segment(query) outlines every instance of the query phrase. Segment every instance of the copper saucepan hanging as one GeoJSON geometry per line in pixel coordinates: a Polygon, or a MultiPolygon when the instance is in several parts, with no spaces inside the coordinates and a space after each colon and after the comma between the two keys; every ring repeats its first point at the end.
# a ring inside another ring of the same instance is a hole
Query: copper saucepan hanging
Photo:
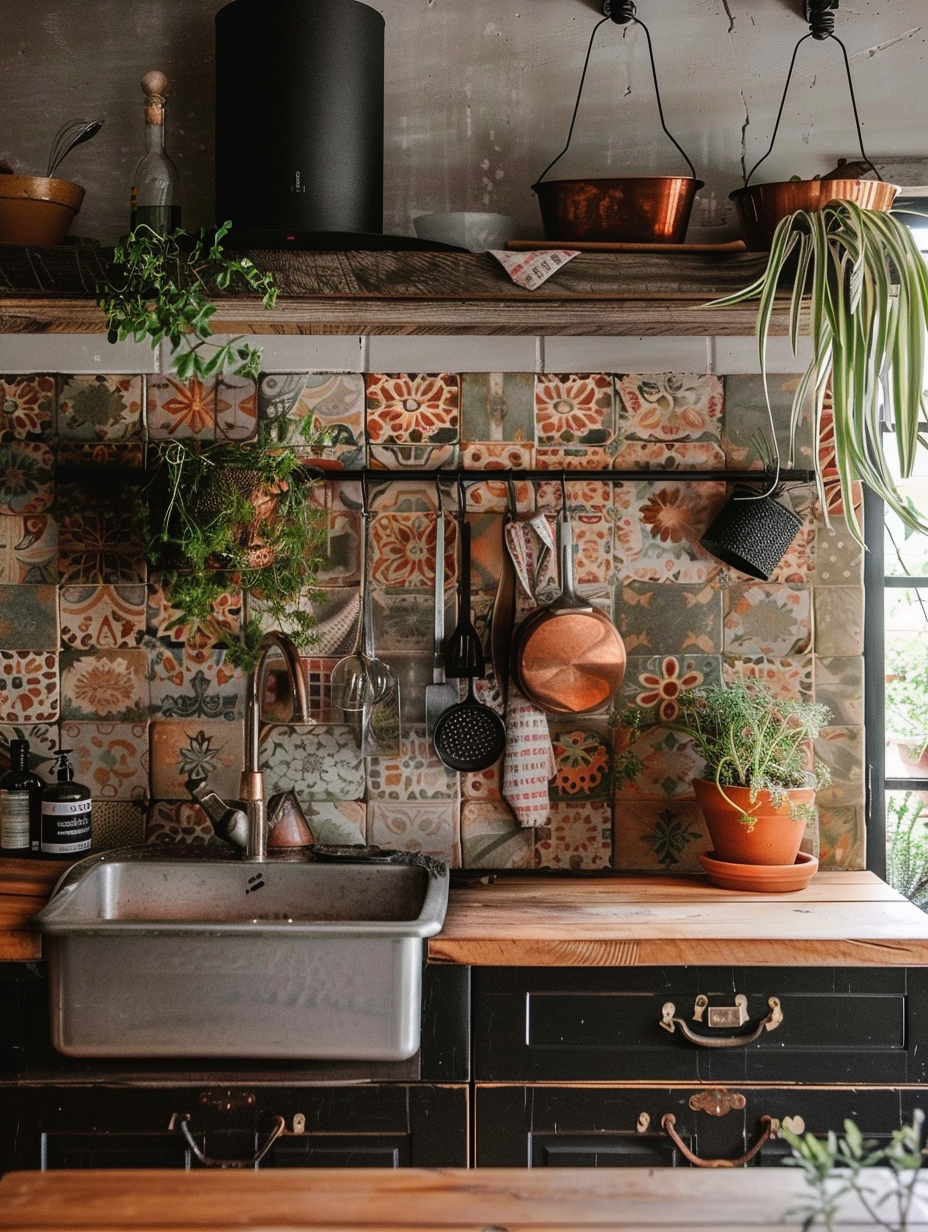
{"type": "Polygon", "coordinates": [[[573,586],[572,538],[569,515],[565,503],[558,518],[558,545],[561,575],[561,592],[550,606],[532,611],[515,630],[512,651],[512,674],[522,693],[537,706],[554,714],[583,714],[606,707],[616,695],[625,676],[626,654],[623,640],[611,620],[600,610],[577,596],[573,586]]]}

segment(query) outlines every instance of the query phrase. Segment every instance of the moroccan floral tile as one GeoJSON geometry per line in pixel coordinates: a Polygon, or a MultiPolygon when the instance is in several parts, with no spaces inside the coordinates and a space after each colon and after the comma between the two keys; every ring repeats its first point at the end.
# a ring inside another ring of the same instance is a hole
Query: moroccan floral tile
{"type": "Polygon", "coordinates": [[[580,513],[572,516],[573,566],[575,584],[580,585],[608,584],[611,580],[613,569],[613,522],[611,516],[591,513],[580,513]]]}
{"type": "Polygon", "coordinates": [[[457,468],[460,464],[460,450],[458,444],[422,444],[414,445],[374,444],[368,445],[369,464],[372,469],[381,469],[401,472],[405,470],[435,470],[457,468]]]}
{"type": "Polygon", "coordinates": [[[836,807],[819,807],[818,812],[820,842],[819,851],[820,867],[827,869],[862,870],[866,868],[866,826],[864,809],[859,806],[840,806],[836,807]]]}
{"type": "Polygon", "coordinates": [[[532,373],[464,373],[461,377],[461,437],[465,442],[514,443],[531,446],[535,439],[535,379],[532,373]]]}
{"type": "Polygon", "coordinates": [[[700,546],[699,539],[725,500],[724,485],[712,483],[689,484],[676,482],[622,483],[615,490],[615,566],[619,583],[670,581],[687,584],[704,583],[719,574],[719,564],[700,546]]]}
{"type": "Polygon", "coordinates": [[[147,377],[147,423],[149,440],[188,439],[213,440],[216,434],[217,378],[212,378],[204,381],[194,378],[186,382],[168,374],[147,377]]]}
{"type": "Polygon", "coordinates": [[[625,437],[639,440],[674,441],[688,441],[719,440],[724,408],[724,393],[721,379],[711,375],[664,373],[652,375],[620,375],[615,378],[618,410],[618,431],[625,437]]]}
{"type": "Polygon", "coordinates": [[[813,592],[814,628],[814,647],[816,654],[826,657],[863,654],[864,595],[861,587],[852,586],[814,586],[813,592]]]}
{"type": "Polygon", "coordinates": [[[587,449],[608,447],[615,438],[615,399],[612,378],[606,374],[538,374],[535,379],[534,397],[535,413],[535,438],[538,445],[566,449],[572,446],[587,449]]]}
{"type": "Polygon", "coordinates": [[[367,843],[366,806],[364,802],[351,800],[341,801],[331,801],[313,800],[304,810],[315,840],[318,844],[345,845],[362,845],[367,843]]]}
{"type": "Polygon", "coordinates": [[[553,802],[545,828],[535,836],[535,859],[537,867],[578,870],[609,867],[612,855],[612,804],[606,801],[586,801],[582,803],[553,802]]]}
{"type": "Polygon", "coordinates": [[[506,802],[494,800],[487,801],[469,800],[462,805],[461,822],[464,867],[497,869],[530,868],[534,866],[535,830],[521,827],[506,802]]]}
{"type": "Polygon", "coordinates": [[[262,419],[273,424],[280,438],[311,457],[323,459],[349,470],[363,467],[365,438],[365,384],[363,375],[354,373],[340,374],[313,373],[309,374],[263,374],[259,387],[259,412],[262,419]],[[329,443],[312,447],[309,442],[321,436],[329,443]]]}
{"type": "Polygon", "coordinates": [[[0,728],[0,771],[5,772],[9,769],[9,745],[12,740],[26,740],[29,744],[28,766],[31,771],[47,782],[54,782],[55,753],[61,746],[57,723],[26,724],[4,724],[0,728]]]}
{"type": "Polygon", "coordinates": [[[502,783],[503,757],[491,766],[479,771],[464,773],[460,775],[462,798],[467,801],[502,801],[502,783]]]}
{"type": "MultiPolygon", "coordinates": [[[[467,512],[477,514],[486,513],[507,514],[511,509],[520,517],[528,517],[535,512],[537,504],[534,485],[524,481],[515,481],[512,485],[513,502],[508,481],[500,479],[484,479],[476,481],[469,475],[465,486],[465,493],[467,512]]],[[[456,506],[454,488],[444,503],[447,511],[456,506]]]]}
{"type": "MultiPolygon", "coordinates": [[[[442,504],[446,514],[446,534],[452,533],[452,511],[457,509],[457,496],[454,476],[436,476],[434,480],[416,480],[397,478],[380,479],[370,478],[368,489],[368,500],[370,511],[374,514],[403,514],[434,513],[438,506],[438,484],[441,489],[442,504]]],[[[360,485],[345,483],[338,485],[339,489],[352,495],[355,510],[361,508],[361,494],[360,485]]]]}
{"type": "Polygon", "coordinates": [[[829,769],[832,781],[831,785],[820,789],[815,800],[821,809],[846,805],[862,807],[864,802],[864,737],[863,728],[858,726],[833,726],[824,729],[815,743],[816,754],[829,769]]]}
{"type": "Polygon", "coordinates": [[[60,728],[62,745],[72,750],[72,761],[76,780],[90,787],[94,800],[147,800],[149,795],[149,742],[148,723],[95,723],[62,721],[60,728]]]}
{"type": "Polygon", "coordinates": [[[258,421],[258,406],[256,385],[252,379],[224,374],[219,379],[216,392],[215,410],[217,439],[231,441],[249,441],[256,435],[258,421]]]}
{"type": "Polygon", "coordinates": [[[551,723],[551,736],[557,770],[550,786],[550,798],[568,801],[611,798],[613,789],[611,771],[614,736],[606,726],[593,724],[578,718],[571,722],[560,720],[551,723]]]}
{"type": "Polygon", "coordinates": [[[140,801],[112,800],[95,800],[93,805],[92,828],[92,841],[94,850],[100,850],[141,845],[145,840],[147,805],[140,801]]]}
{"type": "Polygon", "coordinates": [[[56,459],[59,475],[69,467],[142,470],[145,464],[145,445],[141,440],[131,441],[98,441],[94,443],[77,440],[59,440],[56,444],[56,459]]]}
{"type": "Polygon", "coordinates": [[[367,435],[371,445],[446,445],[459,442],[460,384],[456,374],[403,374],[369,374],[366,380],[367,435]]]}
{"type": "Polygon", "coordinates": [[[59,574],[62,585],[129,585],[145,583],[147,574],[145,548],[137,514],[131,502],[108,496],[97,499],[84,493],[74,484],[59,489],[59,574]]]}
{"type": "Polygon", "coordinates": [[[145,651],[140,649],[96,650],[88,653],[68,650],[61,654],[61,704],[62,718],[84,720],[143,721],[149,717],[150,695],[148,677],[148,660],[145,651]]]}
{"type": "Polygon", "coordinates": [[[606,470],[612,468],[614,459],[613,447],[555,446],[537,445],[535,453],[535,465],[538,470],[606,470]]]}
{"type": "Polygon", "coordinates": [[[369,800],[453,800],[459,797],[458,775],[444,766],[435,753],[431,741],[423,727],[403,727],[402,732],[400,757],[371,757],[367,763],[367,792],[369,800]]]}
{"type": "Polygon", "coordinates": [[[317,799],[340,800],[363,798],[365,790],[364,762],[360,752],[356,732],[348,725],[321,725],[310,727],[279,724],[266,729],[261,743],[261,759],[266,778],[266,789],[269,794],[292,788],[303,803],[317,799]]]}
{"type": "MultiPolygon", "coordinates": [[[[163,800],[190,800],[184,784],[191,778],[205,778],[212,790],[225,799],[235,799],[238,794],[244,754],[244,728],[242,723],[229,723],[222,720],[188,719],[156,719],[149,724],[151,783],[153,797],[163,800]]],[[[268,792],[280,789],[268,787],[268,792]]]]}
{"type": "Polygon", "coordinates": [[[22,516],[0,515],[0,581],[4,584],[43,584],[58,581],[58,524],[49,514],[22,516]]]}
{"type": "Polygon", "coordinates": [[[379,514],[370,520],[370,543],[371,557],[368,563],[367,575],[374,585],[397,589],[411,589],[428,590],[434,587],[436,538],[435,520],[433,516],[418,514],[379,514]]]}
{"type": "Polygon", "coordinates": [[[863,547],[854,539],[844,518],[833,518],[829,529],[821,525],[817,528],[814,564],[812,579],[817,586],[842,587],[858,587],[862,584],[864,553],[863,547]]]}
{"type": "Polygon", "coordinates": [[[816,658],[814,669],[815,676],[814,685],[815,700],[827,706],[831,712],[833,723],[840,726],[858,726],[863,724],[863,659],[858,656],[842,656],[838,657],[816,658]]]}
{"type": "MultiPolygon", "coordinates": [[[[771,429],[762,376],[753,375],[728,375],[724,378],[725,394],[725,423],[722,439],[730,470],[761,469],[774,455],[771,443],[771,429]]],[[[811,398],[807,402],[799,428],[796,454],[790,463],[790,425],[793,398],[800,381],[800,376],[768,374],[768,385],[771,411],[776,429],[776,442],[783,465],[807,468],[812,466],[813,456],[811,398]]]]}
{"type": "Polygon", "coordinates": [[[689,690],[719,683],[721,679],[721,661],[718,655],[675,655],[629,656],[620,696],[625,702],[650,713],[652,722],[674,722],[679,716],[679,701],[681,694],[689,690]]]}
{"type": "Polygon", "coordinates": [[[617,870],[645,872],[700,873],[704,872],[697,856],[711,848],[702,814],[692,799],[657,800],[628,798],[616,802],[613,839],[613,865],[617,870]]]}
{"type": "Polygon", "coordinates": [[[230,722],[244,718],[246,681],[243,671],[228,664],[226,650],[206,650],[194,655],[155,643],[148,654],[152,712],[164,719],[220,719],[230,722]]]}
{"type": "MultiPolygon", "coordinates": [[[[434,644],[434,612],[432,596],[424,592],[388,590],[374,587],[371,597],[371,602],[377,650],[387,655],[400,654],[422,654],[427,648],[430,652],[434,644]]],[[[450,590],[446,592],[446,617],[454,614],[454,595],[450,590]]],[[[450,626],[446,618],[446,630],[450,626]]]]}
{"type": "Polygon", "coordinates": [[[0,651],[0,724],[39,724],[55,722],[58,718],[60,699],[58,654],[53,653],[0,651]]]}
{"type": "Polygon", "coordinates": [[[180,610],[172,605],[159,578],[153,578],[147,590],[146,629],[150,636],[172,646],[184,648],[191,653],[199,653],[226,645],[239,634],[242,618],[242,593],[236,590],[225,591],[217,597],[212,606],[212,616],[205,621],[186,618],[180,610]]]}
{"type": "Polygon", "coordinates": [[[189,800],[180,802],[163,800],[152,802],[149,807],[145,827],[145,843],[154,844],[200,846],[217,842],[211,822],[200,806],[189,800]]]}
{"type": "Polygon", "coordinates": [[[457,801],[429,802],[397,802],[376,800],[368,804],[368,826],[370,840],[373,844],[392,849],[416,851],[447,862],[452,867],[461,867],[460,806],[457,801]]]}
{"type": "Polygon", "coordinates": [[[145,634],[146,620],[146,589],[143,585],[131,586],[72,586],[59,588],[59,602],[62,645],[76,650],[103,649],[122,649],[139,646],[145,634]]]}
{"type": "Polygon", "coordinates": [[[45,513],[51,508],[54,496],[54,481],[55,459],[51,450],[45,443],[17,439],[0,443],[0,514],[13,515],[24,515],[45,513]]]}
{"type": "Polygon", "coordinates": [[[464,469],[482,472],[496,470],[526,470],[535,468],[535,445],[478,441],[466,443],[460,447],[460,464],[464,469]]]}
{"type": "Polygon", "coordinates": [[[692,795],[691,780],[701,774],[704,764],[688,738],[667,728],[655,727],[647,729],[634,739],[626,729],[620,727],[616,733],[616,750],[617,766],[622,766],[623,754],[627,751],[636,757],[641,765],[637,773],[622,778],[616,785],[616,799],[664,799],[692,795]]]}
{"type": "Polygon", "coordinates": [[[52,435],[55,400],[55,378],[50,375],[1,375],[0,380],[0,441],[18,440],[39,440],[52,435]]]}
{"type": "Polygon", "coordinates": [[[41,651],[46,650],[58,651],[59,643],[57,608],[57,587],[45,585],[0,585],[0,649],[41,651]]]}
{"type": "Polygon", "coordinates": [[[769,657],[789,657],[811,651],[812,628],[811,587],[795,585],[776,585],[772,583],[749,582],[732,586],[726,593],[726,612],[724,624],[724,648],[728,654],[761,655],[769,657]]]}
{"type": "Polygon", "coordinates": [[[806,655],[787,658],[749,657],[725,656],[723,660],[723,681],[730,682],[738,678],[761,679],[776,697],[786,700],[811,700],[813,695],[813,656],[806,655]]]}
{"type": "MultiPolygon", "coordinates": [[[[568,478],[566,483],[568,510],[572,516],[578,512],[603,514],[613,511],[613,484],[603,481],[588,479],[581,480],[568,478]]],[[[532,499],[527,508],[521,497],[519,502],[522,513],[542,510],[553,519],[563,507],[561,481],[544,479],[531,486],[532,499]]]]}
{"type": "Polygon", "coordinates": [[[84,374],[61,377],[58,399],[58,434],[63,439],[97,441],[120,441],[140,436],[142,428],[142,376],[84,374]]]}
{"type": "Polygon", "coordinates": [[[677,442],[621,440],[612,462],[614,470],[675,471],[700,470],[724,470],[726,463],[725,453],[719,444],[712,442],[677,442]]]}
{"type": "Polygon", "coordinates": [[[615,609],[617,623],[629,654],[647,651],[667,653],[685,652],[718,653],[722,648],[722,593],[714,583],[693,586],[630,582],[616,588],[615,609]]]}

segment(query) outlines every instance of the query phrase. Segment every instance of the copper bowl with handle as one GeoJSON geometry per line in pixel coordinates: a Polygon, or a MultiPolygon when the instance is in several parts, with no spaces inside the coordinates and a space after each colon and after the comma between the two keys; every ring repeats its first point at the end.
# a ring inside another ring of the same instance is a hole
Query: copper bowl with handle
{"type": "Polygon", "coordinates": [[[629,243],[683,243],[695,197],[704,182],[688,176],[643,176],[633,177],[554,180],[537,182],[532,187],[538,198],[546,240],[629,243]]]}
{"type": "Polygon", "coordinates": [[[877,180],[843,179],[819,179],[815,180],[795,180],[754,185],[734,191],[729,196],[737,206],[748,246],[753,251],[769,251],[777,225],[785,217],[799,210],[816,213],[832,200],[850,200],[867,209],[888,213],[900,190],[898,186],[877,180]]]}

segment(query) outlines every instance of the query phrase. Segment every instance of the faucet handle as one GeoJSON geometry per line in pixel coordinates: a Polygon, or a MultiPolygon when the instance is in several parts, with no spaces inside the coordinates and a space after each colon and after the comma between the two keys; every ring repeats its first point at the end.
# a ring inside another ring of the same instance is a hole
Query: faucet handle
{"type": "Polygon", "coordinates": [[[227,803],[208,787],[206,779],[193,777],[186,781],[185,786],[192,799],[200,805],[209,818],[217,837],[241,847],[246,847],[248,832],[248,819],[246,813],[237,807],[238,802],[227,803]]]}

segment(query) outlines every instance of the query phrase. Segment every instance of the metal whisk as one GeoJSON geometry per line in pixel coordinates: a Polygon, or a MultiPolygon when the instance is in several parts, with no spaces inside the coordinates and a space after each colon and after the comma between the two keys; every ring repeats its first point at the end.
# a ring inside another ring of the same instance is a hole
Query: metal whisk
{"type": "Polygon", "coordinates": [[[74,147],[91,139],[103,125],[103,120],[93,120],[75,119],[67,122],[59,129],[53,140],[48,163],[47,177],[51,178],[60,164],[74,147]]]}

